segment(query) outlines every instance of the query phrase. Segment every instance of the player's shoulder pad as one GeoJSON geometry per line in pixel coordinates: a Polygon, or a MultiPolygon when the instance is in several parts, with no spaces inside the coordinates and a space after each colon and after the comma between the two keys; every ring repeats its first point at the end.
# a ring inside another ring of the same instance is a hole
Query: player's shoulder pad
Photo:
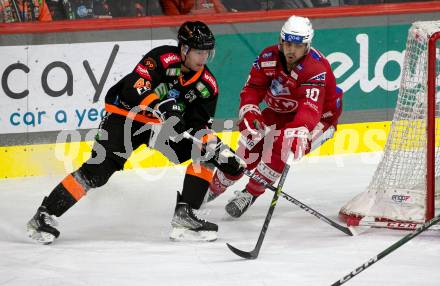
{"type": "Polygon", "coordinates": [[[177,53],[177,47],[173,46],[163,45],[165,46],[160,46],[153,49],[149,51],[135,67],[134,72],[143,78],[151,81],[152,79],[149,73],[153,71],[161,73],[166,68],[161,68],[161,66],[164,66],[162,62],[163,61],[169,65],[173,63],[173,60],[178,60],[175,62],[180,64],[180,57],[177,53]]]}
{"type": "Polygon", "coordinates": [[[295,71],[298,75],[298,81],[300,81],[302,85],[310,84],[311,85],[325,86],[328,71],[324,62],[326,60],[322,54],[317,50],[312,48],[301,63],[296,66],[295,71]]]}
{"type": "Polygon", "coordinates": [[[215,77],[207,67],[205,65],[205,67],[197,83],[196,84],[196,88],[201,94],[202,98],[208,98],[212,96],[216,96],[218,93],[218,86],[217,81],[215,77]]]}
{"type": "Polygon", "coordinates": [[[174,46],[165,45],[156,48],[150,51],[151,57],[165,69],[173,65],[180,65],[181,61],[180,52],[179,54],[178,47],[174,46]]]}
{"type": "Polygon", "coordinates": [[[274,69],[276,66],[278,59],[279,55],[278,52],[279,50],[277,45],[273,45],[265,48],[256,59],[254,62],[253,67],[257,69],[257,70],[264,69],[274,69]]]}

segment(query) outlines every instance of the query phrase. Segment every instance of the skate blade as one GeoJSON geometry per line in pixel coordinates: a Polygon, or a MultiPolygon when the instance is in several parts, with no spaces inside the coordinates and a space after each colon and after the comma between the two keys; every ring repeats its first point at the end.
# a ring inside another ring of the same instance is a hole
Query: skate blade
{"type": "Polygon", "coordinates": [[[29,226],[28,225],[27,230],[28,237],[37,242],[41,244],[46,245],[50,244],[54,241],[56,237],[52,234],[45,232],[40,232],[36,231],[33,227],[29,226]]]}
{"type": "Polygon", "coordinates": [[[211,242],[216,240],[217,238],[217,232],[215,231],[193,231],[189,229],[185,228],[173,227],[171,231],[169,236],[172,241],[202,241],[211,242]]]}

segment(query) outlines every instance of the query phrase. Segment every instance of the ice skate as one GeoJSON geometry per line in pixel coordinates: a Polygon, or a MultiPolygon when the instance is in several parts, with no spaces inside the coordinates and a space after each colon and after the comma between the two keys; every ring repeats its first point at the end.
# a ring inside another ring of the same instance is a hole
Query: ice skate
{"type": "Polygon", "coordinates": [[[181,196],[179,192],[178,194],[177,203],[174,215],[171,223],[172,229],[170,235],[170,239],[176,241],[213,241],[217,239],[217,235],[218,227],[216,224],[206,221],[197,217],[194,213],[194,211],[187,203],[181,202],[181,196]]]}
{"type": "Polygon", "coordinates": [[[58,237],[60,233],[55,227],[57,223],[53,217],[47,211],[46,207],[42,205],[38,208],[37,212],[31,220],[27,224],[27,232],[29,237],[39,243],[44,244],[50,244],[58,237]]]}
{"type": "Polygon", "coordinates": [[[225,207],[226,212],[231,216],[235,218],[238,218],[253,204],[257,197],[256,197],[251,194],[245,189],[246,190],[240,191],[234,191],[235,197],[231,199],[227,205],[225,207]]]}

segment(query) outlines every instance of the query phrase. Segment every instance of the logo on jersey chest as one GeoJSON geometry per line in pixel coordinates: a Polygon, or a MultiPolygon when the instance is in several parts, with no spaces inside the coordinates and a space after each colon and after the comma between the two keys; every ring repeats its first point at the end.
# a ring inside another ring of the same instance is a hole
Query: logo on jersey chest
{"type": "Polygon", "coordinates": [[[196,95],[194,90],[192,89],[187,93],[185,94],[184,98],[190,102],[194,101],[197,97],[197,95],[196,95]]]}
{"type": "Polygon", "coordinates": [[[282,77],[278,77],[277,79],[273,79],[271,83],[270,90],[272,95],[275,96],[287,96],[291,94],[289,88],[283,85],[284,79],[283,81],[282,77]]]}
{"type": "Polygon", "coordinates": [[[281,98],[270,96],[269,94],[265,96],[265,100],[269,108],[270,108],[277,112],[283,113],[292,112],[296,110],[298,106],[298,102],[297,101],[292,99],[281,98]]]}
{"type": "Polygon", "coordinates": [[[181,92],[175,89],[170,89],[168,92],[168,98],[172,98],[177,99],[179,97],[180,93],[181,92]]]}
{"type": "Polygon", "coordinates": [[[179,76],[181,73],[181,69],[179,68],[170,68],[166,70],[166,75],[169,76],[179,76]]]}
{"type": "Polygon", "coordinates": [[[275,67],[277,62],[275,61],[264,61],[262,62],[261,63],[261,67],[264,68],[275,67]]]}

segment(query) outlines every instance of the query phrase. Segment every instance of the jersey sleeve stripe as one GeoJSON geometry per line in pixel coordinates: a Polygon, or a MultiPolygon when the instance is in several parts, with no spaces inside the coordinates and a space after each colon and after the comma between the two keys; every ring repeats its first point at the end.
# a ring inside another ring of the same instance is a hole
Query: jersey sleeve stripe
{"type": "Polygon", "coordinates": [[[159,119],[140,114],[136,114],[134,113],[118,107],[111,104],[105,104],[105,110],[108,112],[124,116],[133,120],[146,124],[159,124],[161,123],[159,119]]]}
{"type": "Polygon", "coordinates": [[[139,106],[140,106],[142,110],[145,110],[153,101],[158,100],[159,100],[159,96],[155,93],[153,92],[147,96],[140,102],[139,106]]]}

